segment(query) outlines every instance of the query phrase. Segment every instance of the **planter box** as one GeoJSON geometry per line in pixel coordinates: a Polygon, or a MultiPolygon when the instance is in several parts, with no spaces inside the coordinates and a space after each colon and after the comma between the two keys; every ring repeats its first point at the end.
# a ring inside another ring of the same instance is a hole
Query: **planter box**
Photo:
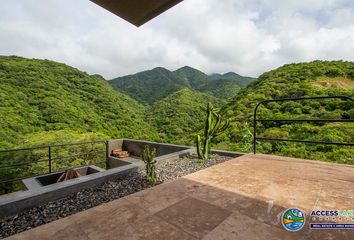
{"type": "Polygon", "coordinates": [[[142,164],[141,157],[143,153],[145,146],[148,145],[150,149],[155,148],[156,150],[156,155],[155,160],[158,161],[168,158],[177,157],[181,157],[189,154],[191,150],[191,147],[171,144],[158,143],[154,142],[136,140],[124,139],[119,139],[117,140],[112,140],[108,141],[107,150],[107,169],[110,169],[123,166],[130,164],[133,164],[137,166],[141,166],[142,164]],[[121,148],[125,151],[129,151],[130,157],[124,158],[119,158],[111,155],[113,148],[121,148]]]}
{"type": "MultiPolygon", "coordinates": [[[[57,184],[57,181],[64,171],[59,171],[61,172],[57,172],[38,176],[22,180],[25,189],[23,190],[29,190],[35,188],[37,188],[54,184],[57,184]]],[[[86,176],[92,174],[100,172],[105,171],[105,170],[93,165],[89,165],[91,166],[86,166],[73,169],[75,170],[82,176],[86,176]]],[[[79,178],[74,178],[66,181],[74,181],[78,179],[79,178]]]]}

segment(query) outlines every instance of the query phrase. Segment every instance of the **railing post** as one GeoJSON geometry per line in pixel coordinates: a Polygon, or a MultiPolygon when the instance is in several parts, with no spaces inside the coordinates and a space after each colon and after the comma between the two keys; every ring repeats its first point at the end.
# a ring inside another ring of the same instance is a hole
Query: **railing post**
{"type": "Polygon", "coordinates": [[[48,170],[50,174],[52,172],[51,159],[51,146],[48,146],[48,170]]]}
{"type": "Polygon", "coordinates": [[[253,153],[256,154],[256,122],[257,122],[254,118],[254,122],[253,127],[254,125],[253,134],[253,153]]]}
{"type": "Polygon", "coordinates": [[[257,116],[257,110],[260,104],[261,104],[265,101],[260,101],[262,102],[259,102],[256,106],[254,110],[253,126],[254,127],[253,132],[253,153],[256,154],[256,132],[257,116]]]}
{"type": "Polygon", "coordinates": [[[109,167],[109,158],[108,160],[109,154],[109,141],[107,141],[109,140],[105,141],[106,149],[106,155],[105,153],[106,157],[105,155],[106,159],[106,169],[110,168],[109,167]]]}

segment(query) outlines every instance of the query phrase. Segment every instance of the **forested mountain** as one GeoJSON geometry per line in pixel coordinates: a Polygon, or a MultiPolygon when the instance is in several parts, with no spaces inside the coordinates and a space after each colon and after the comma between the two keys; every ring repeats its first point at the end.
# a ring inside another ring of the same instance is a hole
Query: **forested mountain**
{"type": "MultiPolygon", "coordinates": [[[[285,65],[277,69],[263,74],[255,81],[242,90],[227,104],[223,108],[223,115],[233,121],[233,128],[218,140],[219,147],[236,150],[245,150],[245,145],[249,144],[249,151],[251,147],[249,140],[251,137],[250,133],[254,107],[259,101],[271,99],[288,98],[311,96],[328,96],[341,95],[354,97],[354,63],[338,61],[315,61],[309,63],[291,64],[285,65]]],[[[285,119],[354,119],[354,109],[353,102],[329,99],[331,100],[310,100],[299,102],[270,103],[259,108],[258,118],[285,119]]],[[[262,137],[279,138],[304,139],[319,141],[326,141],[354,143],[354,125],[350,123],[292,123],[282,122],[281,124],[271,123],[258,124],[258,135],[262,137]]],[[[354,147],[339,147],[341,146],[295,143],[265,142],[258,145],[261,152],[292,156],[311,159],[321,159],[331,161],[354,164],[354,147]]]]}
{"type": "Polygon", "coordinates": [[[136,74],[117,78],[110,81],[109,82],[114,89],[118,91],[129,95],[133,98],[145,104],[151,104],[181,89],[185,84],[182,80],[175,77],[173,73],[163,68],[159,67],[151,70],[147,71],[140,72],[136,74]]]}
{"type": "Polygon", "coordinates": [[[216,97],[224,99],[228,99],[234,96],[240,88],[239,83],[243,77],[233,78],[224,78],[220,79],[216,78],[212,78],[199,70],[186,66],[174,71],[170,71],[161,67],[155,68],[151,70],[140,72],[136,74],[120,77],[114,79],[109,81],[113,88],[128,95],[144,104],[149,105],[153,104],[173,93],[177,92],[181,89],[186,88],[196,91],[210,94],[216,97]]]}
{"type": "Polygon", "coordinates": [[[246,86],[255,80],[257,79],[255,78],[242,76],[236,73],[232,72],[230,72],[223,74],[215,73],[210,75],[211,78],[217,80],[215,79],[223,80],[221,79],[233,80],[240,86],[244,87],[246,86]]]}
{"type": "MultiPolygon", "coordinates": [[[[155,128],[144,121],[144,106],[128,96],[116,91],[104,80],[97,76],[91,76],[67,65],[47,60],[27,59],[13,56],[9,57],[0,56],[0,100],[1,104],[0,119],[0,149],[32,145],[28,139],[35,139],[36,145],[48,144],[49,139],[54,142],[55,131],[68,130],[80,134],[91,132],[97,133],[101,137],[119,138],[124,137],[148,139],[153,139],[157,136],[155,128]],[[35,138],[37,134],[41,141],[35,138]],[[43,136],[46,131],[48,136],[43,136]]],[[[89,136],[95,138],[94,134],[89,136]]]]}
{"type": "Polygon", "coordinates": [[[161,141],[183,144],[191,144],[197,131],[202,128],[205,113],[204,109],[207,102],[211,102],[216,106],[220,106],[226,102],[208,94],[197,92],[187,88],[183,88],[158,102],[147,108],[147,114],[148,119],[158,131],[161,141]]]}

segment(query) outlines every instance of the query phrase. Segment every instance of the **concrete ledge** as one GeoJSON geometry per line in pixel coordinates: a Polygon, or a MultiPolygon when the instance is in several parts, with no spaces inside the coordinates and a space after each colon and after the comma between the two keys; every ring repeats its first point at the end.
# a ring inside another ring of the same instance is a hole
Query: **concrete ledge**
{"type": "Polygon", "coordinates": [[[235,158],[245,155],[245,153],[235,152],[230,151],[218,150],[211,150],[212,155],[213,154],[217,154],[223,156],[231,157],[235,158]]]}
{"type": "MultiPolygon", "coordinates": [[[[49,176],[54,176],[62,174],[65,171],[58,171],[60,172],[55,172],[37,176],[25,179],[22,180],[25,190],[30,190],[34,188],[37,188],[42,187],[46,185],[50,185],[51,184],[47,184],[43,185],[41,181],[43,180],[40,180],[49,176]]],[[[76,168],[73,168],[76,170],[80,173],[85,170],[90,169],[91,171],[95,171],[95,172],[88,174],[82,175],[81,177],[88,175],[96,174],[96,173],[105,171],[105,169],[103,169],[94,165],[89,165],[87,166],[80,167],[76,168]]],[[[59,184],[57,183],[51,183],[54,184],[59,184]]],[[[54,178],[55,180],[55,177],[51,177],[54,178]]],[[[78,178],[75,179],[78,180],[78,178]]],[[[73,181],[75,181],[74,178],[73,181]]]]}
{"type": "MultiPolygon", "coordinates": [[[[235,158],[245,155],[247,153],[235,152],[231,151],[219,150],[212,149],[211,152],[213,154],[218,154],[218,155],[230,157],[235,158]]],[[[197,149],[195,147],[192,147],[189,149],[189,153],[192,154],[197,154],[197,149]]]]}
{"type": "Polygon", "coordinates": [[[55,184],[33,189],[27,191],[17,192],[11,194],[5,195],[0,197],[0,218],[4,218],[21,212],[27,209],[38,206],[45,203],[63,198],[73,193],[75,193],[81,190],[95,186],[117,177],[126,175],[132,172],[137,170],[138,166],[131,164],[120,167],[89,175],[74,179],[69,180],[55,184]]]}
{"type": "Polygon", "coordinates": [[[170,144],[153,142],[136,140],[127,139],[123,139],[123,149],[125,149],[132,154],[136,156],[142,156],[145,147],[147,144],[150,148],[155,148],[156,150],[156,157],[158,157],[169,154],[188,149],[190,149],[190,147],[186,146],[170,144]]]}

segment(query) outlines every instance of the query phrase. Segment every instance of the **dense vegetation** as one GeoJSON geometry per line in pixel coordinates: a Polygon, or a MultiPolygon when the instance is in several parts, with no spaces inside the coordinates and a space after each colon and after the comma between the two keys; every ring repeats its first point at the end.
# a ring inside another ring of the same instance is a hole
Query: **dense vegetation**
{"type": "Polygon", "coordinates": [[[215,73],[210,75],[211,78],[217,80],[224,79],[233,80],[239,85],[243,87],[245,87],[255,80],[256,80],[255,78],[242,76],[236,73],[232,72],[227,72],[229,73],[221,74],[215,73]]]}
{"type": "Polygon", "coordinates": [[[187,88],[185,88],[176,92],[147,108],[147,117],[154,127],[158,129],[160,141],[182,144],[191,144],[191,143],[195,137],[196,131],[202,128],[205,112],[204,110],[206,102],[211,102],[219,107],[225,102],[208,94],[193,91],[187,88]]]}
{"type": "Polygon", "coordinates": [[[162,99],[184,88],[188,88],[192,90],[209,94],[222,99],[228,99],[234,96],[241,86],[253,79],[251,78],[243,77],[234,73],[234,78],[230,75],[231,73],[227,74],[227,76],[219,75],[212,77],[207,75],[200,71],[187,66],[172,72],[166,69],[160,67],[147,71],[140,72],[136,74],[117,78],[109,81],[113,88],[128,95],[144,104],[153,104],[162,99]]]}
{"type": "MultiPolygon", "coordinates": [[[[254,107],[259,101],[273,99],[312,96],[328,96],[341,95],[354,97],[354,63],[338,61],[327,62],[323,61],[315,61],[310,63],[293,64],[285,65],[275,70],[265,73],[247,87],[241,90],[223,109],[224,115],[231,119],[234,127],[217,141],[219,147],[234,150],[251,151],[250,133],[254,107]]],[[[285,119],[354,119],[354,109],[353,102],[329,99],[320,101],[316,100],[298,102],[270,103],[259,108],[258,118],[285,119]]],[[[354,124],[346,123],[291,123],[284,122],[280,124],[271,123],[257,125],[258,137],[304,139],[318,141],[341,142],[354,143],[354,124]]],[[[337,162],[354,164],[354,148],[327,145],[275,142],[264,142],[259,145],[259,150],[263,152],[311,159],[318,159],[337,162]]]]}
{"type": "MultiPolygon", "coordinates": [[[[231,121],[231,128],[214,139],[211,147],[246,152],[250,152],[252,147],[252,122],[254,105],[262,100],[292,97],[342,95],[354,97],[354,63],[338,61],[329,62],[321,61],[306,63],[285,65],[275,70],[263,74],[256,80],[232,73],[207,75],[191,67],[184,67],[173,72],[159,68],[116,79],[108,82],[98,75],[89,75],[67,65],[47,60],[28,59],[12,56],[8,57],[0,56],[0,149],[4,149],[115,138],[130,138],[193,145],[196,135],[201,132],[204,124],[206,103],[211,102],[218,107],[222,107],[221,114],[231,121]],[[246,87],[241,87],[250,82],[246,87]]],[[[354,126],[350,123],[282,123],[259,124],[257,128],[258,136],[278,138],[306,139],[319,141],[354,142],[354,126]]],[[[354,119],[353,103],[338,100],[271,103],[259,108],[259,118],[287,119],[291,118],[354,119]]],[[[278,142],[259,142],[258,147],[259,152],[344,163],[354,164],[354,147],[347,147],[278,142]]],[[[53,171],[66,167],[87,164],[87,153],[92,161],[103,159],[104,144],[57,149],[53,149],[53,156],[76,155],[53,163],[53,171]]],[[[48,158],[47,148],[15,154],[0,154],[0,165],[14,164],[48,158]]],[[[47,161],[20,168],[5,168],[0,170],[0,180],[17,177],[22,177],[48,171],[47,161]]],[[[6,183],[1,189],[6,192],[15,187],[6,183]]]]}
{"type": "Polygon", "coordinates": [[[155,129],[145,122],[143,113],[144,107],[136,101],[125,95],[113,90],[107,82],[97,77],[91,76],[78,70],[63,64],[45,60],[32,60],[16,57],[0,57],[0,98],[1,103],[0,120],[1,127],[0,138],[0,145],[1,149],[25,145],[31,135],[44,131],[56,131],[66,129],[74,130],[78,133],[98,132],[110,137],[151,138],[155,138],[156,133],[155,129]]]}

